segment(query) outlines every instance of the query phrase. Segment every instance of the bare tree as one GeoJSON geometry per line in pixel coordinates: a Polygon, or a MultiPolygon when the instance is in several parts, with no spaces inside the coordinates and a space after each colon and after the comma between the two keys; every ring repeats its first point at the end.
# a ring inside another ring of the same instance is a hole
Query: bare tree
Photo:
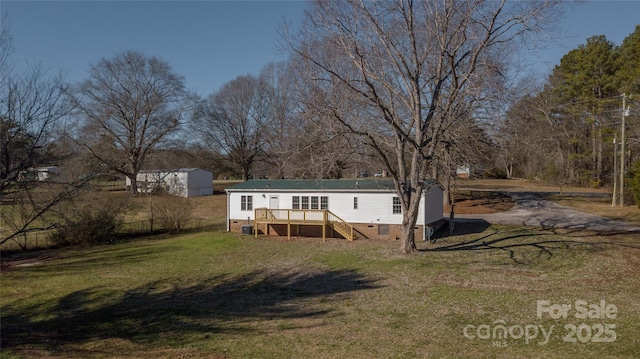
{"type": "Polygon", "coordinates": [[[343,131],[339,130],[333,126],[327,126],[327,119],[312,113],[306,113],[301,119],[303,127],[301,132],[304,136],[299,136],[293,141],[297,151],[292,168],[295,177],[302,178],[331,178],[336,179],[343,178],[353,163],[357,163],[358,159],[357,149],[358,145],[357,139],[351,138],[343,131]]]}
{"type": "Polygon", "coordinates": [[[308,13],[300,39],[289,39],[293,54],[306,60],[310,67],[308,77],[318,89],[326,93],[326,106],[332,110],[334,119],[352,132],[363,137],[368,145],[374,149],[394,179],[402,207],[403,219],[401,251],[407,253],[415,250],[414,228],[416,223],[420,198],[436,150],[440,142],[455,122],[470,118],[493,93],[493,79],[505,73],[503,61],[513,49],[516,40],[538,31],[545,22],[551,21],[556,2],[464,1],[415,1],[405,0],[368,2],[363,0],[344,1],[316,1],[308,13]],[[337,90],[349,94],[348,98],[332,98],[331,92],[337,90]],[[345,101],[358,103],[359,113],[355,115],[345,101]]]}
{"type": "Polygon", "coordinates": [[[148,57],[136,51],[129,51],[118,54],[113,59],[104,59],[91,67],[89,78],[77,86],[74,95],[74,100],[85,120],[82,143],[98,160],[112,170],[127,176],[132,181],[131,192],[137,193],[136,177],[150,152],[177,130],[190,108],[190,95],[185,91],[183,78],[175,74],[167,63],[155,57],[148,57]]]}
{"type": "Polygon", "coordinates": [[[8,60],[12,52],[12,40],[8,25],[8,17],[6,13],[2,19],[0,26],[0,73],[5,74],[9,73],[9,67],[8,60]]]}
{"type": "Polygon", "coordinates": [[[298,143],[304,132],[303,124],[300,114],[299,104],[296,100],[294,91],[296,80],[292,72],[292,67],[290,63],[282,62],[278,63],[271,63],[264,67],[260,74],[260,79],[267,84],[266,88],[270,101],[270,117],[269,126],[265,128],[265,145],[264,149],[266,161],[261,166],[257,166],[257,170],[270,176],[278,178],[291,177],[296,171],[295,164],[299,152],[298,143]]]}
{"type": "Polygon", "coordinates": [[[66,171],[54,181],[37,177],[37,167],[44,165],[57,165],[60,169],[72,154],[66,146],[60,146],[60,142],[65,138],[64,123],[72,109],[72,105],[65,96],[66,85],[61,74],[50,76],[42,66],[34,66],[24,73],[15,73],[10,63],[11,44],[8,31],[4,26],[0,35],[0,111],[0,200],[3,204],[0,208],[0,222],[3,228],[0,234],[0,245],[12,239],[23,249],[27,248],[27,234],[32,231],[50,228],[56,224],[44,219],[45,215],[57,207],[60,203],[77,195],[91,179],[90,175],[66,171]]]}
{"type": "Polygon", "coordinates": [[[266,143],[266,133],[272,117],[271,97],[269,96],[272,92],[266,81],[247,74],[223,85],[220,91],[211,95],[198,106],[194,120],[194,130],[200,134],[204,142],[211,148],[220,151],[227,156],[231,163],[239,167],[244,181],[251,176],[254,163],[263,156],[266,143]]]}
{"type": "Polygon", "coordinates": [[[0,99],[0,109],[1,113],[0,124],[0,164],[0,196],[6,195],[12,191],[18,189],[16,185],[27,170],[43,163],[52,161],[51,144],[55,142],[56,132],[60,122],[71,110],[70,104],[65,100],[64,91],[65,85],[60,75],[49,79],[43,67],[35,67],[29,72],[21,76],[5,76],[2,81],[2,95],[0,99]]]}
{"type": "Polygon", "coordinates": [[[331,126],[322,113],[313,107],[313,101],[308,100],[313,94],[309,92],[304,81],[300,81],[298,74],[301,63],[291,62],[270,64],[261,71],[259,79],[265,82],[263,95],[269,99],[269,126],[264,127],[264,160],[255,164],[254,171],[257,175],[261,174],[279,178],[341,178],[355,155],[346,131],[338,126],[331,126]],[[306,101],[298,101],[304,97],[306,101]]]}

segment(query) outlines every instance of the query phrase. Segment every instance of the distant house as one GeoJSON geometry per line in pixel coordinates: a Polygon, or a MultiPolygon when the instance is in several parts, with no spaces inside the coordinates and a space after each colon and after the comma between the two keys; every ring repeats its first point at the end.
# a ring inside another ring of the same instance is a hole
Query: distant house
{"type": "Polygon", "coordinates": [[[462,165],[457,167],[456,172],[456,176],[459,178],[470,178],[471,174],[470,166],[467,163],[466,165],[462,165]]]}
{"type": "MultiPolygon", "coordinates": [[[[208,171],[196,168],[182,168],[180,169],[144,170],[139,172],[137,176],[137,187],[139,192],[152,192],[161,189],[174,196],[185,197],[207,196],[213,194],[213,174],[208,171]]],[[[130,188],[131,182],[127,176],[126,181],[127,188],[130,188]]]]}
{"type": "Polygon", "coordinates": [[[45,181],[53,179],[55,177],[60,175],[60,172],[57,166],[46,166],[44,167],[40,167],[34,168],[36,175],[38,181],[45,181]]]}
{"type": "MultiPolygon", "coordinates": [[[[250,180],[227,188],[227,231],[243,231],[251,226],[255,233],[286,235],[343,237],[351,240],[359,238],[399,238],[402,230],[402,209],[392,179],[354,179],[352,180],[250,180]]],[[[443,189],[436,180],[428,180],[421,195],[421,199],[416,228],[416,238],[429,238],[434,229],[443,224],[443,189]]]]}

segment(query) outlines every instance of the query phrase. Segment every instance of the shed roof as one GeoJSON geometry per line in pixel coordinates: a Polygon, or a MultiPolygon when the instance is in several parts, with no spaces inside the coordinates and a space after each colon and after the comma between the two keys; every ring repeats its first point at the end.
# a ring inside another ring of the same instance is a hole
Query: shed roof
{"type": "MultiPolygon", "coordinates": [[[[392,179],[319,179],[307,180],[301,179],[297,180],[277,179],[262,179],[260,180],[250,180],[230,186],[225,190],[228,192],[251,191],[287,191],[304,190],[327,191],[382,191],[386,192],[395,190],[394,183],[392,179]]],[[[435,180],[430,180],[424,181],[427,185],[426,188],[440,184],[435,180]]]]}

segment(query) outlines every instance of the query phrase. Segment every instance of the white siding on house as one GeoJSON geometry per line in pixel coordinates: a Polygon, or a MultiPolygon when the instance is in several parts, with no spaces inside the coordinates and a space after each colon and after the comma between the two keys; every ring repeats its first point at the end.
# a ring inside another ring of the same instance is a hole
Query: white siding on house
{"type": "Polygon", "coordinates": [[[423,205],[420,207],[425,209],[424,210],[425,215],[419,217],[424,219],[424,224],[430,224],[440,220],[443,218],[443,207],[440,205],[429,205],[432,204],[443,204],[443,191],[438,185],[437,187],[433,187],[428,190],[425,195],[423,205]]]}
{"type": "MultiPolygon", "coordinates": [[[[255,209],[261,208],[314,210],[313,203],[322,209],[323,197],[328,199],[327,209],[345,221],[354,225],[365,236],[383,236],[398,237],[403,218],[403,213],[394,213],[395,187],[392,180],[345,180],[250,180],[227,188],[227,230],[238,230],[241,224],[251,224],[254,219],[255,209]],[[243,200],[243,196],[251,196],[251,208],[242,209],[243,200]],[[298,198],[294,209],[294,197],[298,198]],[[353,207],[357,201],[357,208],[353,207]]],[[[443,189],[435,180],[428,180],[422,193],[417,216],[416,229],[422,229],[422,237],[426,238],[430,235],[427,226],[439,227],[443,220],[443,189]]]]}
{"type": "MultiPolygon", "coordinates": [[[[320,197],[326,195],[329,199],[329,210],[347,222],[358,223],[389,224],[402,224],[402,214],[393,214],[393,197],[398,196],[391,192],[318,192],[284,192],[278,191],[279,203],[279,209],[292,209],[292,196],[315,196],[320,197]],[[358,197],[358,209],[353,208],[353,197],[358,197]]],[[[228,203],[229,219],[254,219],[254,208],[269,208],[269,196],[277,192],[265,191],[228,192],[228,203]],[[244,195],[253,195],[253,210],[241,211],[241,198],[244,195]]],[[[442,218],[442,191],[439,187],[435,186],[430,189],[428,197],[423,196],[418,215],[417,225],[425,224],[425,217],[430,223],[442,218]],[[429,202],[440,204],[435,206],[429,206],[429,202]],[[425,216],[425,208],[427,212],[425,216]]]]}
{"type": "Polygon", "coordinates": [[[393,198],[397,196],[395,193],[380,193],[358,192],[356,193],[335,193],[330,196],[329,210],[348,222],[361,223],[402,224],[402,214],[393,214],[393,198]],[[353,209],[353,197],[358,197],[358,209],[353,209]]]}

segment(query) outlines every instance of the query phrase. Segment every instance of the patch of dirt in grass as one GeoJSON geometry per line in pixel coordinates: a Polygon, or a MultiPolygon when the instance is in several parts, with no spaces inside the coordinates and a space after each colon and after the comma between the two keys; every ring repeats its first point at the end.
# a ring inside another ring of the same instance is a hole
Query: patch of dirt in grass
{"type": "Polygon", "coordinates": [[[0,263],[0,271],[4,272],[23,267],[29,267],[39,265],[44,263],[54,257],[52,254],[55,249],[52,249],[48,251],[34,251],[24,252],[20,251],[8,252],[3,253],[1,262],[0,263]]]}
{"type": "MultiPolygon", "coordinates": [[[[467,190],[456,191],[454,209],[456,214],[484,214],[502,212],[507,211],[514,207],[515,203],[510,196],[496,192],[467,190]]],[[[444,213],[450,213],[451,206],[444,206],[444,213]]]]}

